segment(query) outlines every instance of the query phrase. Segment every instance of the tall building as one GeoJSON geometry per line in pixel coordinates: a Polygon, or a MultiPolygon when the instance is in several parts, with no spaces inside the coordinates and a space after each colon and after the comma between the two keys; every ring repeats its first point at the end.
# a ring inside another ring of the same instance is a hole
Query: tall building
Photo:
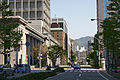
{"type": "MultiPolygon", "coordinates": [[[[107,18],[109,19],[111,17],[111,15],[109,15],[110,10],[107,9],[107,6],[109,6],[110,3],[111,3],[111,1],[113,1],[113,0],[97,0],[97,26],[98,28],[97,28],[98,30],[97,31],[98,34],[99,32],[103,32],[103,29],[101,28],[101,22],[107,18]]],[[[106,60],[106,63],[104,62],[101,64],[106,65],[106,68],[108,66],[108,59],[110,58],[108,56],[110,55],[108,53],[104,52],[104,54],[103,54],[106,60]]],[[[99,36],[100,39],[102,39],[103,38],[103,36],[99,36]]],[[[103,44],[103,43],[101,43],[98,41],[99,44],[103,44]]],[[[98,36],[95,36],[98,37],[98,36]]],[[[100,60],[100,58],[99,59],[100,60]]],[[[100,46],[99,47],[100,47],[100,46]]],[[[104,58],[103,58],[104,59],[104,58]]],[[[101,60],[102,61],[102,60],[101,60]]],[[[105,67],[105,66],[104,67],[105,67]]],[[[105,69],[105,68],[104,68],[105,69]]]]}
{"type": "Polygon", "coordinates": [[[68,50],[68,27],[66,21],[62,18],[56,18],[52,19],[51,29],[51,33],[53,37],[57,40],[58,40],[58,41],[63,48],[63,49],[68,50]]]}
{"type": "Polygon", "coordinates": [[[68,29],[66,21],[62,18],[54,18],[56,19],[52,19],[51,32],[52,36],[57,40],[58,40],[58,41],[61,45],[63,48],[63,49],[68,50],[68,29]]]}
{"type": "Polygon", "coordinates": [[[97,25],[98,29],[97,27],[98,30],[97,31],[98,33],[103,31],[101,27],[100,26],[102,21],[105,19],[110,17],[109,12],[111,11],[107,10],[107,6],[111,3],[112,0],[97,0],[97,25]]]}
{"type": "Polygon", "coordinates": [[[28,21],[32,27],[33,27],[38,30],[42,33],[49,33],[50,31],[50,0],[0,0],[0,2],[3,1],[7,1],[10,6],[10,7],[9,9],[13,11],[14,16],[20,16],[26,20],[28,20],[28,21]]]}
{"type": "MultiPolygon", "coordinates": [[[[54,38],[60,43],[60,46],[62,46],[64,50],[67,50],[68,55],[69,58],[69,53],[68,52],[69,52],[68,48],[69,50],[68,45],[68,27],[66,21],[65,22],[64,18],[53,18],[52,20],[51,29],[51,33],[54,38]]],[[[61,64],[66,64],[65,60],[61,59],[61,64]]]]}

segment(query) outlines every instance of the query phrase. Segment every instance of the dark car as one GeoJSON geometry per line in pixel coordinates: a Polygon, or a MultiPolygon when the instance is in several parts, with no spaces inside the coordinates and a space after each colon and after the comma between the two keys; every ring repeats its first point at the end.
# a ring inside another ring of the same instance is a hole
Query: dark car
{"type": "Polygon", "coordinates": [[[0,74],[4,76],[14,75],[14,71],[13,68],[12,68],[8,65],[0,65],[0,74]]]}
{"type": "Polygon", "coordinates": [[[77,69],[81,70],[80,69],[80,65],[78,64],[74,64],[74,70],[77,69]]]}
{"type": "Polygon", "coordinates": [[[22,72],[23,73],[27,72],[31,72],[31,69],[29,65],[25,64],[20,64],[16,66],[16,71],[17,73],[22,72]]]}

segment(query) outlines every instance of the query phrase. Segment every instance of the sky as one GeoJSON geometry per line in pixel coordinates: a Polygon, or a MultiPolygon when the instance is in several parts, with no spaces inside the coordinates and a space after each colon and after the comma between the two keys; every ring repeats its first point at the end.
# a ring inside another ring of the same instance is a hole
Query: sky
{"type": "Polygon", "coordinates": [[[51,0],[51,17],[54,18],[64,18],[66,21],[68,25],[68,33],[70,38],[75,39],[76,39],[87,36],[94,36],[97,32],[97,21],[93,21],[93,22],[89,19],[93,18],[96,19],[96,0],[51,0]]]}

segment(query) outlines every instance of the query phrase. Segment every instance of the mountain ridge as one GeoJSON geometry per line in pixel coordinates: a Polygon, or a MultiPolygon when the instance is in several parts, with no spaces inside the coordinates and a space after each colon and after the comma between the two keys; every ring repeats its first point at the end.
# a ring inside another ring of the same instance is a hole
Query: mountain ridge
{"type": "Polygon", "coordinates": [[[88,41],[93,40],[94,40],[94,37],[86,36],[85,37],[77,38],[79,39],[74,39],[75,45],[73,46],[77,46],[77,45],[81,47],[85,47],[87,50],[88,46],[88,41]]]}

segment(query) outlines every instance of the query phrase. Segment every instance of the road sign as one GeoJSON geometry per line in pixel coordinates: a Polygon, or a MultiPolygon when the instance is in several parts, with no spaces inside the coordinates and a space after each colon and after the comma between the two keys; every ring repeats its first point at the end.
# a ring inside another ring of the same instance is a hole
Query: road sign
{"type": "Polygon", "coordinates": [[[31,44],[28,42],[26,42],[25,45],[28,46],[31,44]]]}
{"type": "Polygon", "coordinates": [[[20,51],[20,48],[14,48],[14,51],[20,51]]]}

